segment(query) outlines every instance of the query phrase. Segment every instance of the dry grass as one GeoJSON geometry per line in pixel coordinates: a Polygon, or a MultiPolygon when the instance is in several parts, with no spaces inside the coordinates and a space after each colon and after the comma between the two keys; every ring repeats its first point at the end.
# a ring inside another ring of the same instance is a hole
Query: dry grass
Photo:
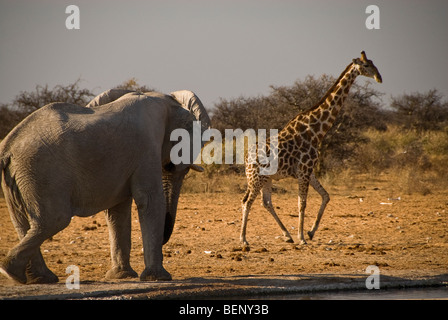
{"type": "MultiPolygon", "coordinates": [[[[385,131],[369,130],[364,133],[367,142],[358,146],[355,156],[348,160],[345,169],[339,166],[329,169],[320,179],[326,188],[343,184],[348,189],[360,183],[359,177],[375,181],[381,174],[388,177],[397,193],[409,195],[414,194],[427,195],[436,190],[442,190],[448,188],[448,165],[448,130],[420,132],[413,130],[404,130],[399,127],[392,127],[385,131]]],[[[205,173],[190,173],[184,183],[183,192],[192,193],[223,193],[238,194],[243,193],[247,185],[243,165],[203,165],[206,169],[205,173]]],[[[274,182],[274,192],[297,192],[297,183],[292,179],[274,182]]]]}

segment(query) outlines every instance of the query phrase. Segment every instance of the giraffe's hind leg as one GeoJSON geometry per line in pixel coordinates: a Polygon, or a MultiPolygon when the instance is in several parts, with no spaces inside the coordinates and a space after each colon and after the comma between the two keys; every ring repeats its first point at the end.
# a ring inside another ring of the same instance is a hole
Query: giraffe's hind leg
{"type": "Polygon", "coordinates": [[[246,230],[250,209],[257,196],[258,191],[251,188],[249,186],[244,196],[243,195],[242,204],[242,223],[240,236],[240,240],[241,244],[245,247],[249,247],[249,244],[246,239],[246,230]]]}
{"type": "Polygon", "coordinates": [[[277,223],[280,227],[283,233],[284,239],[285,241],[289,243],[293,243],[294,242],[290,234],[285,227],[277,215],[275,211],[271,200],[272,190],[272,182],[270,179],[264,186],[261,191],[262,197],[262,203],[263,205],[274,218],[277,223]]]}
{"type": "Polygon", "coordinates": [[[318,228],[319,224],[325,209],[330,199],[328,192],[326,191],[317,179],[313,173],[310,178],[310,183],[313,188],[320,194],[322,198],[322,202],[317,216],[315,221],[310,231],[308,231],[308,235],[311,241],[315,233],[318,228]]]}

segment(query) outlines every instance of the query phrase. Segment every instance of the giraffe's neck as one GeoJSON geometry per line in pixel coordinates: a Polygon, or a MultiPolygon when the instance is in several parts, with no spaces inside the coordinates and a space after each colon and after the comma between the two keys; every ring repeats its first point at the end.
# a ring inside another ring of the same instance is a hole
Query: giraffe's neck
{"type": "Polygon", "coordinates": [[[288,123],[286,127],[281,131],[302,135],[305,130],[312,140],[313,144],[320,144],[320,143],[325,135],[333,125],[340,110],[347,96],[352,85],[359,73],[359,72],[352,62],[341,74],[337,81],[333,85],[315,107],[307,111],[301,113],[288,123]]]}

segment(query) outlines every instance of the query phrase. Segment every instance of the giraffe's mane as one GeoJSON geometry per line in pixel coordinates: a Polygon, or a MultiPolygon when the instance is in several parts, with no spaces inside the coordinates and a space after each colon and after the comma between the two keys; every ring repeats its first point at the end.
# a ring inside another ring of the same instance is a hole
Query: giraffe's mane
{"type": "Polygon", "coordinates": [[[286,128],[291,122],[301,115],[308,113],[316,109],[323,103],[324,103],[328,96],[333,92],[337,85],[341,80],[349,69],[353,66],[353,62],[351,62],[344,70],[333,84],[327,91],[323,97],[312,107],[308,109],[301,111],[285,125],[282,129],[286,128]]]}
{"type": "Polygon", "coordinates": [[[318,103],[315,104],[312,108],[302,111],[301,113],[307,112],[313,110],[317,108],[323,103],[324,103],[328,96],[333,92],[337,85],[341,80],[347,72],[353,65],[353,62],[347,66],[334,83],[327,91],[324,96],[320,99],[318,103]]]}

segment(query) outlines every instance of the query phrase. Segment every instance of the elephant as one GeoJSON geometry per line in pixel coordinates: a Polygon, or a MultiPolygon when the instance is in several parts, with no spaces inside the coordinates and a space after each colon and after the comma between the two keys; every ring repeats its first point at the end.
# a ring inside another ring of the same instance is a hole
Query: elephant
{"type": "Polygon", "coordinates": [[[143,93],[117,89],[104,92],[96,97],[86,106],[63,103],[51,103],[32,113],[14,128],[0,144],[1,183],[10,216],[19,238],[19,243],[12,248],[0,265],[0,271],[9,278],[21,283],[58,283],[58,278],[46,265],[40,250],[42,242],[68,226],[73,216],[87,217],[104,210],[108,224],[112,267],[106,274],[106,279],[116,279],[139,276],[130,266],[131,236],[131,206],[133,199],[137,207],[142,236],[145,268],[139,278],[143,281],[172,280],[171,274],[163,268],[162,246],[169,240],[173,230],[182,181],[189,170],[203,171],[202,167],[192,163],[197,155],[192,152],[189,163],[172,164],[170,157],[170,151],[175,142],[170,140],[170,134],[174,129],[182,128],[192,133],[194,122],[200,120],[204,131],[210,127],[210,119],[202,103],[193,92],[185,90],[174,92],[169,95],[156,92],[143,93]]]}

